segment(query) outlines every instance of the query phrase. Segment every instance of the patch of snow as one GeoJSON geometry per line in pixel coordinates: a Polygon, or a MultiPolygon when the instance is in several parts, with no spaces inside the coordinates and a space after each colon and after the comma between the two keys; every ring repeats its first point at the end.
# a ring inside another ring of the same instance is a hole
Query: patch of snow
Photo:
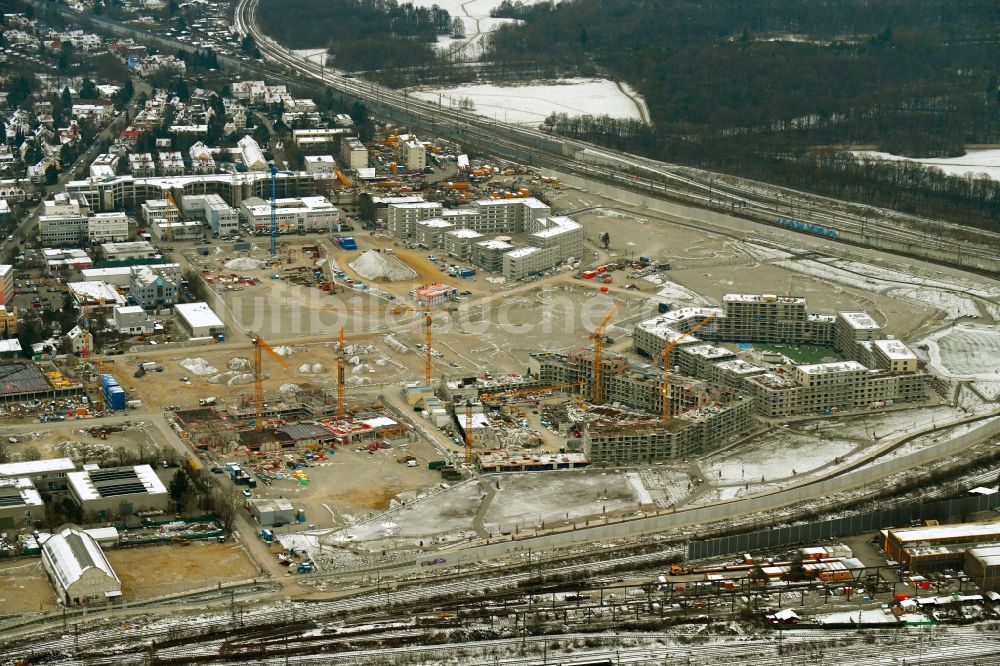
{"type": "Polygon", "coordinates": [[[957,319],[963,317],[979,317],[979,311],[974,301],[970,298],[959,293],[924,287],[917,287],[913,288],[901,288],[889,290],[888,295],[919,303],[927,304],[945,311],[950,319],[957,319]]]}
{"type": "Polygon", "coordinates": [[[1000,149],[971,150],[961,157],[936,158],[910,158],[894,155],[889,153],[872,151],[855,151],[854,154],[859,157],[882,159],[892,161],[907,161],[916,162],[926,166],[939,169],[946,174],[961,177],[969,175],[976,177],[984,176],[990,179],[1000,181],[1000,149]]]}
{"type": "Polygon", "coordinates": [[[950,377],[975,380],[989,382],[1000,382],[1000,331],[996,327],[970,324],[961,324],[940,330],[922,341],[927,346],[931,367],[943,375],[950,377]]]}
{"type": "Polygon", "coordinates": [[[467,101],[473,105],[472,111],[481,116],[501,122],[536,126],[553,113],[574,117],[598,114],[616,118],[642,120],[643,116],[636,104],[639,95],[625,86],[628,94],[622,92],[613,81],[602,79],[569,78],[550,83],[539,83],[527,85],[508,85],[490,84],[468,85],[430,90],[412,89],[409,94],[424,100],[439,103],[442,107],[457,108],[467,101]]]}

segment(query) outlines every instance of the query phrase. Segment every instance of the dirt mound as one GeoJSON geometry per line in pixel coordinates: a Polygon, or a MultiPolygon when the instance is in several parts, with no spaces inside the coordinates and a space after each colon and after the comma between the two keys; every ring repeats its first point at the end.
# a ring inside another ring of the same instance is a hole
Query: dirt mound
{"type": "Polygon", "coordinates": [[[230,261],[224,264],[225,268],[232,270],[255,270],[263,268],[264,262],[249,258],[243,257],[230,260],[230,261]]]}
{"type": "Polygon", "coordinates": [[[211,365],[202,358],[185,358],[179,362],[179,365],[192,374],[199,376],[208,376],[218,374],[218,369],[211,365]]]}
{"type": "Polygon", "coordinates": [[[394,281],[411,280],[417,278],[417,273],[394,257],[370,249],[348,265],[365,279],[375,281],[379,280],[394,281]]]}

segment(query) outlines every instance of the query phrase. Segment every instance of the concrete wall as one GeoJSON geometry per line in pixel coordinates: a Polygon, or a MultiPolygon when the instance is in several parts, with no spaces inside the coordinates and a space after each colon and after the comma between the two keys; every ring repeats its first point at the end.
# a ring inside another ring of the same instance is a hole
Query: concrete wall
{"type": "MultiPolygon", "coordinates": [[[[772,510],[830,496],[834,494],[861,488],[899,472],[919,466],[940,458],[951,456],[971,446],[1000,434],[1000,418],[967,433],[936,446],[825,480],[767,494],[701,507],[697,507],[639,519],[535,537],[493,543],[439,555],[447,558],[449,564],[477,561],[504,556],[512,552],[540,551],[580,543],[623,538],[647,533],[676,531],[694,526],[772,510]]],[[[935,428],[940,429],[953,424],[945,424],[935,428]]],[[[909,433],[908,438],[921,433],[909,433]]],[[[933,432],[933,428],[921,432],[933,432]]]]}

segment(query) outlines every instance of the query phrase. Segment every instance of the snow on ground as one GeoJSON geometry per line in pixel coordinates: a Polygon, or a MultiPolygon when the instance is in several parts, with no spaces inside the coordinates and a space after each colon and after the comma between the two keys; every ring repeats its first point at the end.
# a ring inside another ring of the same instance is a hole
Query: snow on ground
{"type": "Polygon", "coordinates": [[[385,512],[365,522],[356,524],[347,529],[336,531],[331,540],[342,544],[381,541],[387,539],[402,539],[415,543],[422,539],[430,540],[435,537],[447,542],[471,533],[473,521],[483,493],[478,483],[473,481],[459,484],[447,490],[385,512]]]}
{"type": "Polygon", "coordinates": [[[943,405],[933,407],[906,409],[891,411],[873,411],[862,415],[847,417],[840,419],[824,419],[808,422],[799,422],[798,426],[807,429],[811,427],[825,437],[866,441],[889,439],[933,425],[943,423],[966,416],[964,411],[943,405]]]}
{"type": "Polygon", "coordinates": [[[752,243],[743,243],[740,247],[745,252],[757,261],[768,261],[778,259],[786,259],[792,256],[792,254],[783,250],[763,245],[759,245],[752,243]]]}
{"type": "Polygon", "coordinates": [[[946,312],[948,319],[957,319],[963,317],[979,317],[980,313],[974,301],[969,297],[953,292],[923,287],[907,287],[888,290],[887,295],[922,304],[930,305],[946,312]]]}
{"type": "Polygon", "coordinates": [[[673,301],[679,301],[703,305],[707,305],[709,302],[696,293],[659,275],[652,275],[645,278],[648,281],[659,286],[660,290],[656,294],[659,299],[667,299],[673,301]]]}
{"type": "Polygon", "coordinates": [[[499,482],[499,487],[484,518],[484,527],[493,532],[512,532],[516,529],[530,529],[545,523],[550,524],[587,516],[600,516],[604,511],[613,512],[638,508],[638,502],[624,473],[593,470],[580,472],[538,472],[522,474],[490,476],[489,483],[499,482]]]}
{"type": "Polygon", "coordinates": [[[224,264],[225,268],[232,270],[256,270],[261,268],[264,266],[264,262],[246,257],[240,257],[231,260],[224,264]]]}
{"type": "Polygon", "coordinates": [[[645,487],[640,477],[638,472],[626,472],[626,478],[630,487],[640,504],[652,504],[653,500],[651,495],[645,487]]]}
{"type": "Polygon", "coordinates": [[[966,155],[960,157],[940,158],[928,158],[912,159],[883,152],[869,151],[854,151],[855,155],[860,157],[877,158],[894,161],[903,160],[917,162],[926,166],[938,168],[947,174],[958,176],[972,175],[977,176],[984,175],[991,179],[1000,181],[1000,149],[979,150],[968,151],[966,155]]]}
{"type": "MultiPolygon", "coordinates": [[[[925,277],[864,263],[840,260],[820,261],[810,259],[802,260],[786,259],[774,263],[790,270],[846,286],[868,290],[880,291],[899,288],[908,285],[925,288],[934,288],[938,295],[927,291],[930,304],[949,311],[972,310],[972,316],[980,316],[969,296],[955,292],[966,292],[983,297],[992,297],[1000,294],[1000,283],[993,281],[979,281],[959,279],[940,279],[925,277]]],[[[915,299],[925,303],[924,293],[916,293],[915,299]]],[[[904,292],[901,297],[907,297],[904,292]]]]}
{"type": "Polygon", "coordinates": [[[552,113],[565,114],[572,117],[586,115],[606,115],[617,118],[642,120],[642,114],[631,97],[639,98],[637,94],[623,85],[629,94],[623,93],[613,81],[601,79],[570,78],[555,82],[510,86],[495,84],[470,85],[431,90],[415,89],[409,92],[415,97],[440,104],[446,107],[458,107],[463,100],[470,100],[474,105],[473,109],[478,115],[503,122],[536,126],[552,113]]]}
{"type": "Polygon", "coordinates": [[[978,380],[987,382],[1000,381],[1000,329],[994,326],[967,324],[961,324],[940,330],[921,342],[927,346],[931,366],[940,373],[949,377],[978,380]]]}
{"type": "Polygon", "coordinates": [[[638,474],[646,491],[657,505],[665,508],[679,503],[690,491],[690,478],[688,472],[663,466],[640,468],[638,474]]]}
{"type": "Polygon", "coordinates": [[[457,18],[462,19],[465,29],[465,37],[460,39],[454,39],[449,35],[438,36],[437,47],[443,50],[461,49],[466,59],[473,59],[479,55],[478,45],[486,34],[504,23],[518,22],[514,19],[497,19],[490,17],[490,11],[500,5],[501,0],[412,0],[412,4],[416,7],[428,7],[437,6],[448,11],[452,19],[457,18]]]}
{"type": "Polygon", "coordinates": [[[1000,400],[1000,379],[995,380],[978,380],[974,382],[975,388],[987,398],[994,401],[1000,400]]]}
{"type": "Polygon", "coordinates": [[[724,457],[702,465],[705,481],[712,484],[741,483],[759,483],[803,475],[832,463],[854,451],[857,444],[849,441],[830,439],[821,440],[805,434],[781,430],[770,436],[766,436],[755,442],[752,448],[741,448],[730,453],[724,457]]]}
{"type": "Polygon", "coordinates": [[[819,280],[832,282],[846,286],[867,290],[879,291],[891,287],[898,286],[898,284],[850,273],[816,260],[795,260],[789,259],[775,262],[775,264],[793,271],[807,275],[819,280]]]}
{"type": "Polygon", "coordinates": [[[988,298],[994,296],[1000,295],[1000,283],[986,278],[976,279],[972,277],[944,276],[940,278],[935,278],[902,272],[899,267],[887,268],[876,265],[842,259],[833,259],[824,263],[852,272],[889,281],[905,282],[909,284],[932,287],[937,287],[951,291],[964,291],[974,295],[988,298]]]}
{"type": "Polygon", "coordinates": [[[648,218],[635,215],[631,213],[611,208],[594,208],[591,212],[600,217],[614,219],[620,219],[634,221],[640,224],[644,224],[648,222],[648,218]]]}
{"type": "Polygon", "coordinates": [[[307,61],[316,63],[322,61],[320,56],[326,52],[326,48],[316,48],[312,49],[304,49],[292,50],[292,53],[307,61]]]}
{"type": "Polygon", "coordinates": [[[999,417],[994,417],[980,421],[962,424],[917,437],[880,456],[873,461],[862,466],[867,467],[908,455],[935,446],[942,444],[983,426],[999,417]]]}

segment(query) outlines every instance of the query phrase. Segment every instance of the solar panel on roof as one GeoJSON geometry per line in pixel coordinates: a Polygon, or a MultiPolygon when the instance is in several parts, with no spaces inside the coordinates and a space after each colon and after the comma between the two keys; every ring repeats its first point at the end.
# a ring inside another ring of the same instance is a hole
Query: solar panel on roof
{"type": "Polygon", "coordinates": [[[139,479],[134,470],[130,469],[124,469],[114,468],[116,469],[95,470],[90,473],[90,479],[94,482],[116,479],[139,479]]]}
{"type": "Polygon", "coordinates": [[[101,497],[112,497],[133,494],[142,494],[146,492],[146,487],[140,483],[134,484],[125,484],[98,488],[101,497]]]}

